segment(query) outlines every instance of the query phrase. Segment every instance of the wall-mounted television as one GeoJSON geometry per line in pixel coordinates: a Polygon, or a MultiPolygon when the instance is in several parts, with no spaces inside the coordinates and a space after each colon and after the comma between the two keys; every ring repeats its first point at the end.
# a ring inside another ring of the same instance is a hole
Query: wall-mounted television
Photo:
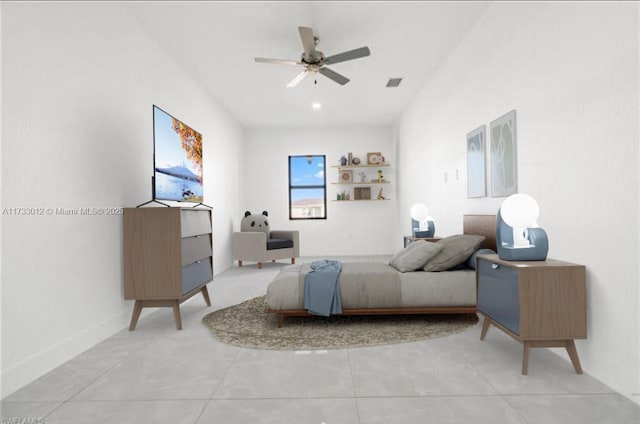
{"type": "Polygon", "coordinates": [[[202,135],[181,121],[154,105],[153,106],[154,166],[153,191],[153,199],[192,202],[203,202],[203,174],[202,135]]]}

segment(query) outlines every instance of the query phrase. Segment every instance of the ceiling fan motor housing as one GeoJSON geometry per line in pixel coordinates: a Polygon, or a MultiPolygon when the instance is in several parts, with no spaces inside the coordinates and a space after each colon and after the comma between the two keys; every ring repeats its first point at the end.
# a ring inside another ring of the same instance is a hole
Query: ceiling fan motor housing
{"type": "Polygon", "coordinates": [[[303,52],[301,57],[301,61],[304,63],[309,64],[320,64],[324,59],[324,55],[321,51],[317,50],[312,50],[312,51],[308,53],[309,54],[303,52]]]}

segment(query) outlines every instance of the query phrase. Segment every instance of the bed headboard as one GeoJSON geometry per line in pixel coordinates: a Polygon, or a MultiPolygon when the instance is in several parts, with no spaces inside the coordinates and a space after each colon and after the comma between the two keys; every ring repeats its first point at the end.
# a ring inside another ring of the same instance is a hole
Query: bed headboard
{"type": "Polygon", "coordinates": [[[463,234],[477,235],[481,235],[486,237],[484,241],[480,247],[491,249],[497,252],[496,241],[496,215],[463,215],[463,234]]]}

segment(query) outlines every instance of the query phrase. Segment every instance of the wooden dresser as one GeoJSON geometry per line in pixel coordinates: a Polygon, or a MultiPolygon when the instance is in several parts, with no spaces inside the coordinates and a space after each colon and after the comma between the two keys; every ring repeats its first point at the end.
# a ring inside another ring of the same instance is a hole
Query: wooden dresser
{"type": "Polygon", "coordinates": [[[182,330],[179,304],[196,294],[201,292],[207,305],[211,306],[206,284],[213,279],[212,237],[212,221],[211,210],[161,207],[148,208],[124,208],[124,286],[125,299],[134,299],[135,303],[129,330],[134,330],[143,307],[173,307],[176,329],[182,330]]]}
{"type": "Polygon", "coordinates": [[[522,374],[527,374],[529,349],[536,347],[562,347],[566,349],[577,373],[582,373],[574,339],[587,339],[586,312],[586,286],[584,266],[551,259],[544,261],[507,261],[499,259],[498,255],[478,255],[476,260],[477,300],[477,310],[485,316],[480,340],[484,340],[490,325],[494,325],[517,340],[523,342],[524,348],[523,353],[522,374]]]}

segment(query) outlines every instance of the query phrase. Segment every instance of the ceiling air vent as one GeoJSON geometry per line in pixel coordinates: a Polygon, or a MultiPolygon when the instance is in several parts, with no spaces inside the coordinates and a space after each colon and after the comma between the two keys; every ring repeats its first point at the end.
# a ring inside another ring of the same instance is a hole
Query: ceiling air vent
{"type": "Polygon", "coordinates": [[[402,80],[402,78],[390,78],[386,85],[387,88],[395,88],[399,86],[402,80]]]}

